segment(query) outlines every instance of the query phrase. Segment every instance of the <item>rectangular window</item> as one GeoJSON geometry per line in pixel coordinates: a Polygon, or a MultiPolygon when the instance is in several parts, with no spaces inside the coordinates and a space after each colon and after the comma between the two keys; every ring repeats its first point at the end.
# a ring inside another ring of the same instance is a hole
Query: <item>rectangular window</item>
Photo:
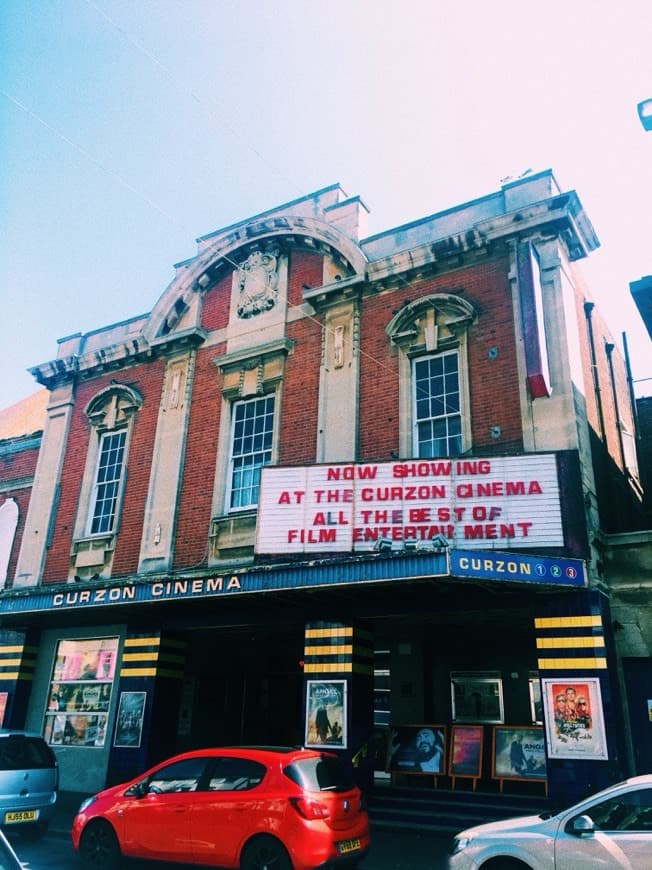
{"type": "Polygon", "coordinates": [[[114,530],[119,492],[124,469],[124,456],[126,437],[126,429],[121,431],[104,433],[101,438],[97,471],[95,482],[90,534],[98,534],[109,532],[114,530]]]}
{"type": "Polygon", "coordinates": [[[452,456],[460,455],[462,451],[462,432],[461,399],[458,355],[457,350],[426,358],[416,359],[413,364],[413,400],[414,404],[415,452],[421,458],[452,456]]]}
{"type": "Polygon", "coordinates": [[[499,672],[451,672],[452,718],[454,722],[497,723],[504,723],[504,718],[502,684],[502,680],[499,672]]]}
{"type": "Polygon", "coordinates": [[[233,423],[231,453],[230,509],[242,509],[257,505],[260,480],[260,468],[271,461],[272,453],[274,414],[274,395],[238,402],[233,406],[233,423]]]}
{"type": "Polygon", "coordinates": [[[52,745],[104,746],[118,651],[118,637],[77,640],[62,640],[58,643],[50,686],[48,705],[45,715],[44,732],[45,741],[52,745]]]}
{"type": "Polygon", "coordinates": [[[633,435],[624,423],[621,423],[621,431],[624,457],[627,470],[631,476],[637,480],[639,479],[639,474],[636,450],[635,440],[633,435]]]}

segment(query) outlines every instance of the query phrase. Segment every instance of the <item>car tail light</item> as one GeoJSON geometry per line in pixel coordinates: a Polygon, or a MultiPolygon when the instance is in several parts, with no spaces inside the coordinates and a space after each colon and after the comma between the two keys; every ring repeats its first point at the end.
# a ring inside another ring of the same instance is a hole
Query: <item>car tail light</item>
{"type": "Polygon", "coordinates": [[[310,820],[321,819],[327,819],[330,815],[328,807],[323,803],[317,800],[304,797],[292,797],[288,799],[294,808],[303,818],[310,820]]]}

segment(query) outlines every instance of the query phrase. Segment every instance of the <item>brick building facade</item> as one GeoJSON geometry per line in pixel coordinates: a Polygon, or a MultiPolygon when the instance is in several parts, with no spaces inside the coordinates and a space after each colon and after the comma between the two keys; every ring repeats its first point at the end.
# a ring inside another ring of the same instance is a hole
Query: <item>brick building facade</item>
{"type": "MultiPolygon", "coordinates": [[[[506,184],[496,193],[371,237],[365,236],[366,205],[335,185],[199,239],[196,256],[175,266],[175,276],[149,315],[60,341],[57,358],[32,370],[50,393],[41,442],[19,454],[33,480],[29,502],[17,497],[19,521],[2,541],[9,556],[0,609],[4,650],[5,723],[43,731],[60,757],[63,788],[92,792],[180,749],[211,743],[314,743],[314,705],[320,696],[330,697],[333,728],[324,744],[356,762],[369,756],[397,782],[423,775],[408,741],[422,724],[440,731],[445,747],[437,784],[454,784],[456,773],[492,787],[516,780],[555,796],[578,794],[632,770],[604,570],[604,534],[642,529],[644,516],[633,442],[635,432],[626,367],[590,297],[578,265],[599,243],[575,192],[560,190],[551,172],[542,172],[506,184]],[[589,698],[591,719],[570,716],[562,728],[553,709],[562,684],[589,698]],[[511,769],[502,750],[521,731],[530,745],[529,769],[511,769]],[[462,774],[457,752],[470,733],[481,752],[462,774]],[[406,744],[393,756],[391,731],[406,744]]],[[[0,509],[12,495],[9,440],[0,442],[0,509]]]]}

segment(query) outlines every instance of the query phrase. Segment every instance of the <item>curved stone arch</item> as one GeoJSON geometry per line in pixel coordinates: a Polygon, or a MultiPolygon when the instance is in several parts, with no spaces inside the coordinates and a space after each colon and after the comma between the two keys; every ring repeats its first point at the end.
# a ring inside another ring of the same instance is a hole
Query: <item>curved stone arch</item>
{"type": "Polygon", "coordinates": [[[84,408],[84,412],[92,426],[100,431],[119,427],[126,424],[141,406],[143,400],[141,395],[133,388],[123,384],[115,383],[103,388],[90,399],[84,408]]]}
{"type": "Polygon", "coordinates": [[[462,415],[462,453],[471,446],[470,403],[468,369],[468,328],[479,313],[469,301],[454,293],[436,293],[421,297],[403,306],[394,316],[386,327],[386,333],[398,351],[399,451],[402,456],[414,456],[415,448],[414,438],[415,412],[413,401],[413,363],[424,356],[442,353],[456,353],[459,360],[460,388],[462,415]]]}
{"type": "Polygon", "coordinates": [[[208,288],[212,282],[210,274],[222,262],[228,262],[234,269],[239,266],[238,250],[256,243],[262,243],[287,238],[310,240],[310,244],[316,251],[329,247],[344,260],[351,270],[351,275],[364,276],[366,272],[367,259],[359,246],[348,236],[332,225],[322,220],[302,216],[276,214],[266,219],[260,219],[237,227],[223,234],[216,234],[215,238],[206,237],[199,242],[198,256],[179,265],[177,275],[168,286],[153,308],[143,329],[144,336],[149,342],[169,332],[193,303],[193,297],[208,288]]]}
{"type": "Polygon", "coordinates": [[[398,311],[386,327],[386,333],[394,343],[401,345],[414,343],[423,331],[422,321],[432,313],[435,325],[439,327],[444,326],[451,335],[455,334],[460,328],[466,328],[475,318],[477,314],[475,307],[467,300],[455,294],[438,293],[422,297],[409,303],[398,311]]]}

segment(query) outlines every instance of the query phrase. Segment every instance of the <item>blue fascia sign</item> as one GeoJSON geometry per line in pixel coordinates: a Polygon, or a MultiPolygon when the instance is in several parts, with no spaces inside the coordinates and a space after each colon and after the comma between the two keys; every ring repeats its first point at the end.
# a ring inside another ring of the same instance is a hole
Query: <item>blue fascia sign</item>
{"type": "Polygon", "coordinates": [[[186,599],[201,599],[306,588],[322,588],[344,585],[364,586],[369,584],[406,582],[427,578],[460,577],[581,587],[587,585],[584,563],[578,560],[476,550],[472,551],[456,550],[443,547],[436,551],[369,555],[342,561],[313,561],[301,564],[255,568],[226,575],[185,577],[136,578],[120,582],[88,585],[68,584],[50,589],[46,587],[10,592],[0,595],[0,616],[47,610],[51,611],[157,602],[186,599]]]}
{"type": "Polygon", "coordinates": [[[450,576],[535,583],[540,584],[582,587],[587,585],[585,565],[581,559],[554,558],[507,552],[450,550],[450,576]]]}

